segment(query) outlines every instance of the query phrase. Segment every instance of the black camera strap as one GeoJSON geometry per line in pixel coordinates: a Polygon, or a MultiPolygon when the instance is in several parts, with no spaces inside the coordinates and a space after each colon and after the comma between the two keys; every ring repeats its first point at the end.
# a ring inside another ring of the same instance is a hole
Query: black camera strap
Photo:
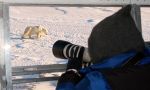
{"type": "Polygon", "coordinates": [[[127,67],[135,65],[141,60],[144,58],[144,54],[141,52],[137,53],[134,57],[128,59],[122,66],[123,67],[127,67]]]}

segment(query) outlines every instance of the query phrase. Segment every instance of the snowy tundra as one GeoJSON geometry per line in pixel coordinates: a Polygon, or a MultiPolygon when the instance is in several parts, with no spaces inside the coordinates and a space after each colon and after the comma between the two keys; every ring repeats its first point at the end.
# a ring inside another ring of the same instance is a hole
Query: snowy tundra
{"type": "MultiPolygon", "coordinates": [[[[61,40],[65,40],[75,44],[80,45],[87,47],[87,40],[94,25],[106,17],[116,12],[119,8],[120,7],[114,7],[116,8],[110,7],[34,7],[16,6],[14,7],[10,7],[10,27],[11,49],[11,61],[12,67],[19,66],[41,65],[66,63],[66,60],[59,59],[54,57],[52,53],[52,47],[54,42],[61,39],[61,40]],[[23,39],[21,38],[24,31],[27,26],[39,26],[37,25],[41,25],[46,28],[47,28],[48,32],[48,35],[39,39],[23,39]]],[[[13,90],[55,90],[56,82],[57,81],[52,81],[48,82],[34,83],[18,84],[13,86],[13,90]]],[[[142,20],[143,36],[146,41],[150,40],[149,36],[150,34],[150,19],[148,15],[150,15],[150,11],[149,8],[142,8],[142,20]]],[[[12,77],[15,78],[22,78],[20,77],[12,77]]]]}

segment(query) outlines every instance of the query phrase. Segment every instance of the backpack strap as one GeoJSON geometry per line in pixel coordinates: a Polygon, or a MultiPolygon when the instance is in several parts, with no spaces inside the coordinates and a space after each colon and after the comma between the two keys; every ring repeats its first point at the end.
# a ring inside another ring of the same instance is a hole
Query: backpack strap
{"type": "Polygon", "coordinates": [[[123,67],[127,67],[135,65],[141,60],[143,59],[145,55],[143,54],[145,53],[140,52],[138,53],[133,57],[128,59],[122,66],[123,67]]]}

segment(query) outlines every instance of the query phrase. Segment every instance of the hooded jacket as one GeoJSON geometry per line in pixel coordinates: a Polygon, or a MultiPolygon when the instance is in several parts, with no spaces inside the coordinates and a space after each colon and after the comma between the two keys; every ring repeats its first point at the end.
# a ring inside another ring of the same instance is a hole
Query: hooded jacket
{"type": "Polygon", "coordinates": [[[99,23],[94,27],[88,40],[88,44],[89,52],[91,59],[94,64],[86,68],[80,70],[79,72],[82,76],[82,78],[79,82],[75,83],[72,82],[72,79],[70,82],[69,80],[64,82],[58,83],[56,90],[150,90],[150,84],[149,86],[150,80],[150,48],[146,46],[142,37],[142,35],[140,31],[136,26],[135,22],[131,14],[132,9],[132,5],[127,5],[127,6],[121,9],[117,12],[111,16],[107,17],[99,23]],[[128,61],[133,61],[132,57],[133,58],[139,59],[137,57],[138,53],[142,53],[142,57],[136,64],[128,66],[129,67],[124,67],[128,61]]]}

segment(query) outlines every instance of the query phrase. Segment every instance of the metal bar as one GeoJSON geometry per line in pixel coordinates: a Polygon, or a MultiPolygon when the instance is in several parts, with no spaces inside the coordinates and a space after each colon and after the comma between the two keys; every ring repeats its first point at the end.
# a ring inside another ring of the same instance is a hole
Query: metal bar
{"type": "Polygon", "coordinates": [[[12,72],[12,76],[16,76],[25,75],[30,75],[37,74],[48,73],[61,72],[65,72],[65,69],[52,69],[48,70],[38,70],[28,71],[16,72],[12,72]]]}
{"type": "Polygon", "coordinates": [[[131,4],[136,4],[141,6],[144,5],[150,5],[150,0],[131,0],[131,4]]]}
{"type": "Polygon", "coordinates": [[[25,71],[38,70],[43,70],[56,69],[66,69],[66,64],[54,64],[50,65],[41,65],[27,66],[20,66],[14,67],[12,68],[12,72],[18,72],[25,71]]]}
{"type": "Polygon", "coordinates": [[[53,64],[51,65],[42,65],[28,66],[23,66],[13,67],[12,70],[12,74],[13,76],[22,75],[38,74],[45,73],[60,72],[64,72],[66,69],[66,64],[53,64]]]}
{"type": "MultiPolygon", "coordinates": [[[[28,3],[9,3],[10,6],[38,6],[43,7],[41,6],[46,7],[59,7],[57,6],[62,7],[121,7],[127,5],[132,3],[124,4],[107,4],[109,5],[105,4],[107,5],[103,4],[42,4],[28,3]]],[[[145,5],[147,4],[143,5],[138,5],[141,7],[150,7],[150,5],[149,4],[145,5]]]]}
{"type": "Polygon", "coordinates": [[[35,82],[48,81],[58,80],[59,77],[44,77],[42,78],[34,78],[20,79],[15,79],[11,82],[14,84],[27,83],[35,82]]]}
{"type": "MultiPolygon", "coordinates": [[[[27,3],[9,3],[10,6],[33,6],[38,7],[36,6],[43,7],[41,6],[46,7],[59,7],[57,6],[62,7],[120,7],[123,5],[110,5],[112,4],[108,5],[100,5],[96,4],[98,5],[94,4],[33,4],[29,3],[31,4],[27,3]]],[[[125,3],[125,5],[126,5],[126,4],[125,3]]]]}
{"type": "Polygon", "coordinates": [[[138,5],[133,4],[132,7],[131,13],[137,28],[140,32],[142,32],[142,28],[141,25],[142,27],[141,22],[141,13],[140,6],[138,5]]]}
{"type": "Polygon", "coordinates": [[[4,55],[5,53],[5,59],[4,57],[5,61],[5,67],[6,73],[5,71],[6,75],[6,79],[7,85],[6,83],[7,87],[6,85],[7,90],[12,90],[12,82],[11,75],[12,77],[11,72],[12,72],[11,69],[10,54],[10,44],[9,31],[9,27],[10,29],[9,24],[9,5],[5,3],[3,5],[3,14],[4,18],[3,16],[4,26],[4,36],[5,50],[4,55]]]}
{"type": "Polygon", "coordinates": [[[0,90],[6,90],[6,82],[5,71],[5,67],[4,54],[4,50],[5,52],[4,47],[4,27],[3,23],[4,25],[3,18],[3,3],[0,3],[0,33],[1,31],[0,36],[0,90]]]}
{"type": "Polygon", "coordinates": [[[86,4],[91,5],[125,5],[130,3],[130,0],[5,0],[2,2],[11,3],[18,3],[19,4],[23,3],[26,4],[24,3],[31,4],[65,4],[72,5],[70,4],[75,5],[80,4],[84,5],[88,5],[86,4]]]}
{"type": "Polygon", "coordinates": [[[123,5],[132,4],[136,4],[142,6],[150,6],[150,0],[22,0],[24,1],[20,0],[4,0],[3,2],[7,3],[16,4],[46,4],[61,5],[77,5],[75,6],[82,5],[90,5],[88,6],[93,5],[100,5],[105,6],[109,5],[107,6],[112,5],[112,6],[119,5],[123,5]]]}
{"type": "Polygon", "coordinates": [[[9,31],[9,24],[8,19],[9,21],[8,5],[4,4],[5,3],[0,3],[0,29],[1,31],[0,38],[1,36],[0,40],[1,38],[0,44],[1,42],[0,52],[1,50],[0,63],[0,68],[1,72],[0,73],[1,73],[0,77],[1,87],[0,89],[3,90],[7,90],[5,89],[10,90],[12,90],[12,86],[11,75],[11,67],[9,57],[9,33],[8,35],[9,31]]]}

